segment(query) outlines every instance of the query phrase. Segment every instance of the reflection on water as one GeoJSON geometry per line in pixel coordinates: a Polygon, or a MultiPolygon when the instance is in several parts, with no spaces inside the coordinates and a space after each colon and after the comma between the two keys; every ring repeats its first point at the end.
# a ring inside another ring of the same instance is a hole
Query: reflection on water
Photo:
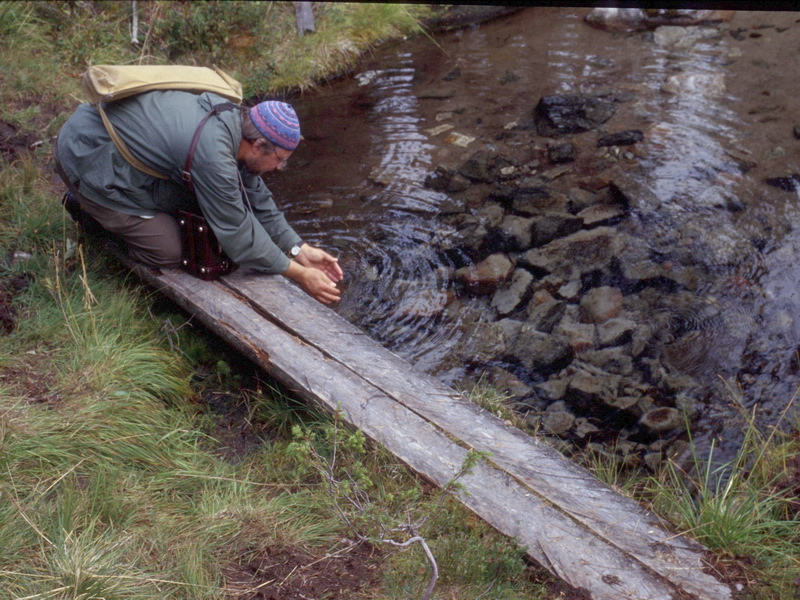
{"type": "MultiPolygon", "coordinates": [[[[797,385],[795,354],[799,333],[797,325],[800,239],[793,239],[785,223],[797,220],[797,199],[766,194],[760,181],[750,178],[741,103],[727,88],[726,72],[731,53],[727,39],[719,32],[700,30],[691,46],[635,35],[613,35],[588,28],[580,10],[534,9],[492,24],[441,36],[435,45],[424,38],[384,49],[367,59],[357,75],[294,101],[307,139],[296,152],[291,169],[269,182],[299,232],[310,241],[339,251],[347,279],[337,311],[412,363],[454,385],[467,374],[456,356],[458,347],[474,343],[469,323],[487,318],[488,300],[456,294],[451,277],[454,269],[470,263],[470,259],[444,242],[454,234],[439,218],[448,205],[448,195],[425,188],[424,180],[441,162],[460,163],[477,150],[496,143],[488,134],[509,123],[529,121],[534,104],[544,95],[575,93],[630,95],[624,111],[619,110],[610,131],[644,128],[648,151],[625,159],[640,164],[649,196],[633,207],[628,229],[664,264],[695,258],[704,277],[680,304],[676,299],[663,314],[670,327],[664,356],[670,365],[713,386],[726,379],[742,390],[748,403],[763,402],[765,412],[779,412],[797,385]],[[454,114],[455,131],[478,138],[464,149],[430,131],[449,120],[454,114]]],[[[581,153],[597,154],[598,148],[580,147],[581,153]]]]}

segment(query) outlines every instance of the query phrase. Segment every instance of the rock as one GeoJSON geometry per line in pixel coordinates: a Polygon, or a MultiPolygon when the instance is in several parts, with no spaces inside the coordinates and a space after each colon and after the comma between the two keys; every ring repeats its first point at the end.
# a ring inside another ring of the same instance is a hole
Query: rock
{"type": "Polygon", "coordinates": [[[452,299],[452,297],[449,293],[438,290],[423,290],[417,293],[404,295],[403,300],[395,311],[395,315],[405,317],[429,319],[440,315],[445,309],[452,299]]]}
{"type": "Polygon", "coordinates": [[[590,289],[581,299],[579,305],[581,322],[599,324],[604,322],[613,317],[617,316],[622,308],[623,298],[623,294],[619,289],[606,286],[590,289]]]}
{"type": "Polygon", "coordinates": [[[603,224],[612,224],[622,219],[625,215],[624,209],[618,206],[597,204],[589,207],[581,211],[576,215],[582,222],[584,226],[588,227],[597,226],[603,224]]]}
{"type": "Polygon", "coordinates": [[[549,160],[553,163],[561,163],[574,162],[577,150],[575,145],[569,141],[564,143],[553,143],[547,145],[549,160]]]}
{"type": "Polygon", "coordinates": [[[582,288],[582,282],[578,279],[570,281],[559,287],[558,291],[558,295],[565,300],[576,300],[582,288]]]}
{"type": "Polygon", "coordinates": [[[598,139],[597,146],[600,147],[614,146],[631,145],[639,142],[644,139],[644,133],[640,130],[627,130],[619,132],[603,135],[598,139]]]}
{"type": "Polygon", "coordinates": [[[630,375],[633,371],[633,361],[629,354],[624,351],[621,347],[614,347],[597,350],[582,351],[579,355],[580,360],[610,373],[625,376],[630,375]]]}
{"type": "Polygon", "coordinates": [[[489,256],[484,260],[473,266],[461,268],[455,271],[454,275],[455,279],[464,285],[477,295],[484,295],[492,292],[503,282],[508,278],[513,270],[513,264],[506,254],[497,253],[489,256]]]}
{"type": "Polygon", "coordinates": [[[726,90],[725,77],[724,73],[686,72],[681,72],[668,77],[661,89],[665,92],[677,95],[700,96],[712,97],[725,94],[726,90]]]}
{"type": "Polygon", "coordinates": [[[534,389],[520,380],[520,379],[510,372],[500,367],[491,367],[488,371],[489,380],[495,388],[501,392],[518,400],[526,399],[535,395],[534,389]]]}
{"type": "Polygon", "coordinates": [[[499,227],[498,232],[505,243],[508,250],[517,251],[526,250],[530,248],[532,244],[532,231],[535,221],[534,217],[525,217],[514,215],[507,215],[503,219],[499,227]]]}
{"type": "Polygon", "coordinates": [[[469,327],[473,328],[465,335],[466,343],[458,345],[457,350],[459,360],[469,363],[484,364],[498,359],[506,354],[509,341],[516,337],[517,331],[522,327],[522,322],[516,322],[519,327],[513,327],[508,323],[502,321],[510,321],[506,320],[491,323],[483,322],[474,323],[469,327]]]}
{"type": "Polygon", "coordinates": [[[483,150],[479,150],[472,155],[466,162],[459,167],[458,173],[472,181],[491,183],[495,182],[497,178],[490,173],[490,164],[491,157],[487,151],[483,150]]]}
{"type": "Polygon", "coordinates": [[[795,139],[800,139],[800,124],[796,124],[793,129],[793,135],[795,139]]]}
{"type": "Polygon", "coordinates": [[[582,218],[566,213],[548,212],[534,219],[532,230],[532,235],[527,246],[520,249],[527,249],[531,247],[538,247],[543,246],[556,239],[567,236],[581,229],[584,223],[582,218]]]}
{"type": "Polygon", "coordinates": [[[593,434],[600,432],[600,429],[588,419],[584,418],[576,418],[574,426],[574,435],[579,439],[583,440],[589,437],[593,434]]]}
{"type": "Polygon", "coordinates": [[[560,322],[565,310],[565,304],[557,300],[549,293],[545,290],[540,290],[535,292],[528,305],[527,312],[527,321],[536,329],[544,333],[551,333],[556,324],[560,322]]]}
{"type": "Polygon", "coordinates": [[[701,40],[721,37],[721,32],[715,28],[708,27],[690,28],[672,25],[666,25],[657,28],[653,35],[653,40],[656,45],[663,48],[669,48],[677,50],[687,50],[691,48],[701,40]]]}
{"type": "Polygon", "coordinates": [[[575,416],[565,408],[562,410],[548,410],[544,416],[542,421],[542,425],[547,433],[554,435],[562,435],[566,433],[571,429],[575,422],[575,416]]]}
{"type": "Polygon", "coordinates": [[[793,174],[783,177],[776,177],[768,178],[764,180],[766,184],[790,192],[796,191],[800,185],[800,174],[793,174]]]}
{"type": "Polygon", "coordinates": [[[645,31],[663,25],[686,26],[705,22],[724,21],[730,20],[733,14],[732,10],[690,9],[652,9],[630,8],[593,8],[585,18],[586,22],[591,26],[609,31],[645,31]]]}
{"type": "Polygon", "coordinates": [[[424,181],[424,187],[437,191],[442,191],[447,189],[451,182],[452,174],[448,169],[442,166],[438,166],[435,171],[427,176],[424,181]]]}
{"type": "Polygon", "coordinates": [[[684,427],[684,420],[681,414],[677,409],[670,407],[660,407],[647,412],[640,419],[640,424],[657,433],[661,433],[684,427]]]}
{"type": "Polygon", "coordinates": [[[517,308],[522,302],[530,289],[533,279],[533,275],[528,271],[519,267],[512,273],[510,284],[499,289],[494,295],[492,299],[491,306],[496,309],[501,316],[506,316],[517,308]]]}
{"type": "Polygon", "coordinates": [[[574,353],[579,353],[596,346],[596,330],[594,325],[581,323],[568,322],[567,316],[567,312],[565,309],[565,315],[554,332],[571,348],[574,353]]]}
{"type": "Polygon", "coordinates": [[[598,203],[598,200],[596,194],[580,188],[572,188],[567,192],[568,202],[567,208],[570,213],[577,214],[586,209],[598,203]]]}
{"type": "Polygon", "coordinates": [[[521,328],[517,336],[511,343],[508,350],[510,355],[524,366],[528,371],[540,376],[546,376],[559,370],[571,360],[573,355],[571,348],[560,337],[542,333],[526,322],[521,328]]]}
{"type": "Polygon", "coordinates": [[[626,343],[632,339],[632,334],[637,328],[637,324],[629,319],[619,318],[611,318],[606,321],[599,324],[597,328],[599,341],[601,347],[608,346],[616,346],[626,343]]]}
{"type": "Polygon", "coordinates": [[[502,206],[493,202],[488,202],[478,210],[477,215],[482,223],[488,227],[493,228],[500,227],[505,217],[505,212],[502,206]]]}
{"type": "Polygon", "coordinates": [[[582,230],[563,238],[559,238],[540,248],[535,248],[523,254],[521,258],[522,263],[535,269],[540,269],[559,276],[565,279],[577,279],[583,273],[607,268],[612,258],[618,255],[621,244],[616,231],[607,227],[599,227],[591,230],[582,230]]]}
{"type": "Polygon", "coordinates": [[[542,97],[532,113],[539,135],[546,137],[558,137],[566,134],[582,132],[597,128],[613,116],[615,109],[614,103],[593,96],[583,95],[556,95],[542,97]]]}
{"type": "Polygon", "coordinates": [[[465,190],[471,186],[470,181],[465,177],[457,173],[453,174],[447,186],[446,191],[450,193],[458,193],[465,190]]]}
{"type": "Polygon", "coordinates": [[[611,399],[616,397],[621,379],[619,376],[606,373],[598,369],[587,370],[581,368],[572,377],[566,390],[571,403],[581,411],[593,411],[598,407],[603,406],[611,399]]]}

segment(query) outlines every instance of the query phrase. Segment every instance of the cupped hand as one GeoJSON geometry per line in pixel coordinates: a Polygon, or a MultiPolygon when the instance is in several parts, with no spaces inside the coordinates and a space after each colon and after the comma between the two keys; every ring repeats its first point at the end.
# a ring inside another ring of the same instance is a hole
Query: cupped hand
{"type": "Polygon", "coordinates": [[[343,272],[336,258],[320,248],[314,247],[306,243],[302,245],[300,253],[295,260],[305,267],[316,269],[324,273],[331,281],[335,283],[343,279],[343,272]]]}

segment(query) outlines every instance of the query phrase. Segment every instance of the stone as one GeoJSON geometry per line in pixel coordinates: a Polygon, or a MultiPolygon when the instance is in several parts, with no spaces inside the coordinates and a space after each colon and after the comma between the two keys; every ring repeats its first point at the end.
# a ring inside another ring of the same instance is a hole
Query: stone
{"type": "Polygon", "coordinates": [[[681,72],[668,77],[666,81],[662,86],[662,91],[677,95],[705,96],[710,97],[726,94],[725,73],[691,72],[681,72]]]}
{"type": "Polygon", "coordinates": [[[627,130],[625,131],[602,135],[598,140],[597,145],[599,147],[616,146],[631,145],[639,142],[644,139],[644,133],[640,130],[627,130]]]}
{"type": "Polygon", "coordinates": [[[577,187],[571,189],[567,192],[568,202],[568,211],[573,214],[578,214],[582,211],[594,205],[598,202],[596,194],[586,190],[577,187]]]}
{"type": "Polygon", "coordinates": [[[505,316],[514,311],[522,302],[530,289],[533,279],[533,275],[528,271],[522,268],[517,268],[513,273],[509,284],[497,290],[492,299],[491,306],[496,309],[501,316],[505,316]]]}
{"type": "Polygon", "coordinates": [[[616,109],[614,103],[588,95],[569,94],[542,97],[532,113],[539,135],[546,137],[557,137],[567,134],[584,132],[599,127],[614,115],[616,109]]]}
{"type": "Polygon", "coordinates": [[[490,367],[487,373],[490,381],[494,387],[502,393],[519,400],[526,399],[535,395],[534,389],[522,381],[512,373],[500,367],[490,367]]]}
{"type": "Polygon", "coordinates": [[[579,353],[578,357],[584,362],[610,373],[626,376],[630,375],[633,371],[633,361],[629,354],[623,351],[622,347],[614,347],[595,350],[590,350],[579,353]]]}
{"type": "Polygon", "coordinates": [[[565,304],[555,299],[550,293],[545,290],[539,290],[535,292],[528,305],[527,312],[527,319],[530,324],[539,331],[546,333],[551,333],[556,324],[561,320],[565,310],[565,304]]]}
{"type": "Polygon", "coordinates": [[[637,323],[628,319],[620,318],[611,318],[597,326],[598,338],[601,347],[606,346],[617,346],[626,343],[632,339],[632,334],[637,328],[637,323]]]}
{"type": "Polygon", "coordinates": [[[596,329],[594,325],[581,323],[567,322],[566,313],[565,309],[565,314],[555,331],[567,343],[574,353],[582,352],[596,346],[596,329]]]}
{"type": "Polygon", "coordinates": [[[645,413],[640,419],[640,424],[657,433],[661,433],[684,427],[684,420],[681,414],[677,409],[670,407],[659,407],[645,413]]]}
{"type": "Polygon", "coordinates": [[[536,221],[533,217],[526,217],[514,215],[506,215],[503,219],[499,227],[499,234],[506,244],[507,248],[512,251],[520,251],[529,249],[532,244],[532,230],[536,221]]]}
{"type": "Polygon", "coordinates": [[[567,410],[558,411],[560,410],[552,411],[548,410],[542,420],[542,425],[545,431],[552,435],[562,435],[568,432],[572,427],[575,422],[575,416],[567,410]]]}
{"type": "Polygon", "coordinates": [[[447,292],[436,290],[423,290],[413,294],[406,294],[395,312],[395,315],[414,318],[424,318],[429,319],[441,315],[453,297],[447,292]]]}
{"type": "Polygon", "coordinates": [[[475,265],[458,269],[454,274],[455,279],[477,295],[483,295],[491,293],[512,274],[514,266],[506,254],[498,253],[491,255],[484,260],[475,265]]]}
{"type": "Polygon", "coordinates": [[[575,216],[581,219],[584,227],[591,227],[601,225],[607,225],[615,223],[619,221],[625,216],[625,212],[623,208],[615,205],[610,205],[598,204],[584,209],[575,216]]]}
{"type": "Polygon", "coordinates": [[[459,167],[458,173],[472,181],[491,183],[497,179],[490,172],[489,163],[491,158],[488,152],[484,150],[479,150],[472,155],[466,162],[459,167]]]}
{"type": "Polygon", "coordinates": [[[600,324],[618,315],[622,307],[623,301],[623,294],[619,289],[607,286],[601,286],[590,290],[582,297],[579,305],[581,322],[586,323],[600,324]]]}
{"type": "Polygon", "coordinates": [[[465,177],[457,173],[452,175],[446,189],[447,192],[452,193],[458,193],[464,191],[469,188],[471,184],[469,180],[465,177]]]}
{"type": "Polygon", "coordinates": [[[560,337],[545,334],[537,330],[526,322],[521,328],[519,333],[509,346],[509,354],[523,365],[531,373],[542,376],[546,376],[559,370],[572,359],[573,353],[571,349],[560,337]]]}
{"type": "Polygon", "coordinates": [[[582,218],[566,213],[548,212],[536,218],[533,224],[532,231],[532,237],[529,244],[526,248],[543,246],[556,239],[567,236],[578,231],[582,228],[584,222],[582,218]]]}
{"type": "Polygon", "coordinates": [[[548,155],[550,161],[557,164],[564,163],[573,162],[576,157],[577,148],[574,143],[568,142],[562,143],[552,143],[547,145],[548,155]]]}
{"type": "Polygon", "coordinates": [[[598,369],[591,371],[579,369],[570,380],[567,390],[567,396],[571,402],[585,410],[592,410],[606,404],[608,400],[617,396],[617,391],[621,380],[620,376],[608,374],[598,369]]]}
{"type": "Polygon", "coordinates": [[[586,272],[607,268],[612,258],[618,255],[621,245],[618,234],[614,229],[606,227],[599,227],[589,230],[582,230],[568,236],[553,241],[540,248],[535,248],[523,254],[520,259],[524,265],[560,276],[565,279],[574,279],[586,272]]]}

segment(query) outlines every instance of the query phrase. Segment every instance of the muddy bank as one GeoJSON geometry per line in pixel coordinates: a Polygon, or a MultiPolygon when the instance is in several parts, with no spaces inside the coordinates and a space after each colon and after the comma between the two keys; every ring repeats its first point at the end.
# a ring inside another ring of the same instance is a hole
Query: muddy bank
{"type": "Polygon", "coordinates": [[[797,59],[786,50],[800,37],[796,13],[734,13],[730,19],[618,32],[588,26],[586,10],[536,8],[475,28],[437,37],[438,48],[422,40],[394,46],[366,61],[356,78],[297,103],[309,143],[298,151],[293,175],[270,181],[309,238],[340,249],[349,280],[339,311],[422,368],[463,386],[485,376],[511,395],[533,426],[580,445],[607,443],[634,460],[654,465],[666,455],[681,451],[684,418],[694,423],[697,438],[733,449],[738,444],[739,405],[774,423],[797,387],[798,241],[793,228],[797,221],[795,116],[799,114],[791,76],[797,59]]]}

